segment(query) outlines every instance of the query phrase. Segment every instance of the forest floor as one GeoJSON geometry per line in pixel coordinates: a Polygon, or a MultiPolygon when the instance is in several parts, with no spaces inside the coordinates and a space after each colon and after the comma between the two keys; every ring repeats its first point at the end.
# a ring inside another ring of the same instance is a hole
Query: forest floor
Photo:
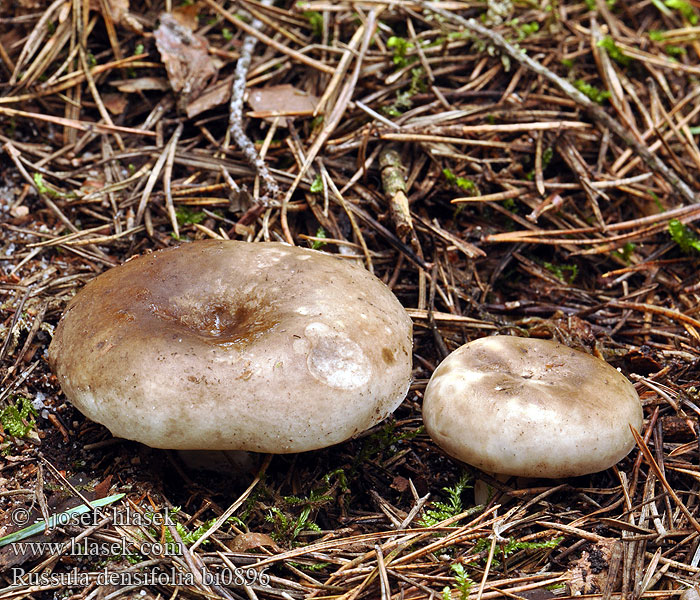
{"type": "Polygon", "coordinates": [[[484,600],[501,597],[537,600],[581,594],[597,598],[692,598],[700,572],[699,349],[700,168],[700,6],[692,0],[462,1],[260,2],[256,1],[0,0],[0,461],[0,598],[431,598],[484,600]],[[364,265],[390,286],[414,321],[414,372],[409,395],[391,418],[346,443],[312,453],[268,456],[250,472],[231,476],[190,467],[176,454],[116,438],[69,405],[47,363],[48,344],[67,303],[88,280],[138,254],[205,238],[287,242],[335,253],[364,265]],[[421,401],[430,376],[445,355],[468,341],[494,333],[553,339],[607,360],[635,383],[646,417],[638,446],[614,468],[565,480],[498,481],[445,455],[421,426],[421,401]],[[100,519],[67,522],[4,539],[36,520],[67,512],[84,501],[108,503],[100,519]],[[475,505],[473,484],[480,479],[492,487],[486,504],[475,505]],[[93,553],[77,552],[79,542],[93,544],[93,553]],[[248,135],[256,152],[244,148],[242,132],[248,135]]]}

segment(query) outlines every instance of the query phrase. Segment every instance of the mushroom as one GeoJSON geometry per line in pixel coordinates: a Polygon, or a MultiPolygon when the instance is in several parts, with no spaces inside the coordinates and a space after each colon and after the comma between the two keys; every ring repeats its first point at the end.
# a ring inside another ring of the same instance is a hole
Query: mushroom
{"type": "Polygon", "coordinates": [[[530,339],[499,335],[479,339],[466,344],[451,353],[436,369],[424,393],[423,415],[426,428],[432,439],[451,456],[487,472],[526,477],[558,478],[576,476],[601,471],[615,464],[628,454],[635,444],[630,426],[640,430],[643,420],[642,408],[635,388],[621,373],[600,359],[550,340],[530,339]]]}
{"type": "Polygon", "coordinates": [[[93,279],[74,297],[58,325],[49,350],[49,361],[67,398],[87,417],[108,427],[115,436],[135,440],[155,448],[223,450],[243,450],[272,453],[300,452],[333,445],[373,426],[395,410],[407,393],[411,374],[412,322],[390,289],[364,269],[322,252],[274,243],[211,241],[194,242],[135,258],[93,279]]]}

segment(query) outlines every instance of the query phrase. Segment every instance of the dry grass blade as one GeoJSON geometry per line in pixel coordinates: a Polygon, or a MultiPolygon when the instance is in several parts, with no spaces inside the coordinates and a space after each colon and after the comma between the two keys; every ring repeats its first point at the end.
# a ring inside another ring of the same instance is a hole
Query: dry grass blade
{"type": "Polygon", "coordinates": [[[639,433],[632,429],[636,442],[646,461],[652,469],[666,491],[671,496],[678,507],[695,530],[700,534],[700,525],[682,501],[675,491],[669,484],[667,480],[643,439],[639,435],[639,433]]]}
{"type": "Polygon", "coordinates": [[[246,34],[251,36],[283,53],[287,54],[300,62],[320,71],[332,74],[335,69],[308,57],[304,54],[293,50],[269,37],[236,17],[216,4],[213,0],[203,0],[208,6],[224,17],[232,24],[244,31],[246,34]]]}
{"type": "Polygon", "coordinates": [[[78,120],[35,113],[3,107],[0,106],[0,113],[10,117],[24,117],[52,123],[62,125],[66,127],[86,132],[95,131],[103,133],[120,133],[141,135],[149,137],[155,136],[155,133],[141,129],[104,124],[79,121],[78,120]]]}

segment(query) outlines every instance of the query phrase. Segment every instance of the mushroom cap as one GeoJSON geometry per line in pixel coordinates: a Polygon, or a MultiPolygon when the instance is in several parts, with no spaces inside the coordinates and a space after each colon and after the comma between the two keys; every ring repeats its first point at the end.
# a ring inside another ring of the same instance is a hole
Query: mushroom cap
{"type": "Polygon", "coordinates": [[[630,452],[635,443],[629,425],[640,431],[643,420],[641,403],[634,387],[620,372],[600,359],[553,341],[505,336],[493,336],[479,339],[463,345],[448,356],[436,369],[424,393],[423,415],[426,428],[433,440],[451,456],[485,471],[517,476],[553,478],[576,476],[601,471],[615,464],[630,452]]]}
{"type": "Polygon", "coordinates": [[[244,450],[275,453],[300,452],[333,445],[373,426],[395,410],[406,395],[411,377],[412,321],[388,287],[364,269],[322,252],[272,243],[249,243],[233,241],[200,241],[135,258],[93,279],[74,297],[58,325],[49,350],[49,361],[67,398],[87,417],[108,427],[114,435],[159,448],[182,449],[244,450]]]}

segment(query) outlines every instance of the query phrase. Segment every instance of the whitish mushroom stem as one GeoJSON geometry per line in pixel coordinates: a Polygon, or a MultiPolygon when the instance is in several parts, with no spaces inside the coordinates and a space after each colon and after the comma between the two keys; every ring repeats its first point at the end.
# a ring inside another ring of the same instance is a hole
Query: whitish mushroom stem
{"type": "Polygon", "coordinates": [[[177,454],[186,467],[195,470],[205,470],[230,474],[241,474],[254,473],[260,465],[262,454],[245,451],[233,450],[224,451],[220,450],[178,450],[177,454]]]}
{"type": "MultiPolygon", "coordinates": [[[[474,485],[474,500],[476,505],[487,505],[494,494],[494,488],[483,479],[477,476],[474,485]]],[[[484,472],[485,474],[498,481],[504,483],[512,476],[509,475],[500,474],[489,472],[484,472]]]]}
{"type": "MultiPolygon", "coordinates": [[[[489,503],[498,490],[484,479],[477,477],[474,484],[475,505],[485,505],[489,503]]],[[[505,474],[482,471],[482,473],[495,480],[504,484],[511,480],[511,488],[517,490],[523,489],[533,485],[537,478],[523,477],[519,477],[505,474]]],[[[505,501],[499,500],[499,504],[505,504],[509,501],[506,499],[505,501]]]]}

